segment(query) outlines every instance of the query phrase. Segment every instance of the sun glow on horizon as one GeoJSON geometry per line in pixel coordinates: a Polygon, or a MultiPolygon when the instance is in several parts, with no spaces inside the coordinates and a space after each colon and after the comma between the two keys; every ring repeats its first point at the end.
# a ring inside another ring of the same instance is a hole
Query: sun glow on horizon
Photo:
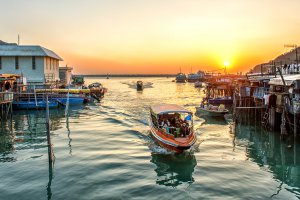
{"type": "Polygon", "coordinates": [[[230,62],[226,60],[225,62],[224,60],[224,65],[226,68],[230,66],[230,62]]]}
{"type": "Polygon", "coordinates": [[[291,43],[300,44],[299,36],[300,32],[299,26],[294,26],[300,22],[300,15],[295,14],[285,15],[278,15],[283,6],[292,13],[297,13],[300,6],[300,1],[277,1],[273,2],[254,0],[246,3],[242,1],[233,2],[196,0],[190,1],[171,0],[133,1],[126,0],[118,1],[92,1],[88,3],[82,0],[60,1],[60,6],[49,0],[39,1],[31,1],[11,0],[0,5],[0,23],[4,28],[0,30],[2,40],[9,42],[14,42],[18,32],[22,33],[21,45],[40,45],[57,53],[64,61],[60,63],[61,67],[67,64],[75,67],[77,73],[89,74],[98,73],[178,73],[178,66],[182,66],[182,70],[188,72],[193,65],[193,71],[202,70],[206,71],[228,68],[231,73],[238,72],[245,72],[258,64],[266,62],[281,54],[284,43],[291,43]],[[64,35],[58,27],[64,27],[64,35]],[[31,22],[27,27],[22,25],[31,22]],[[257,15],[252,15],[255,9],[257,15]],[[14,6],[14,12],[10,11],[14,6]],[[40,27],[37,31],[34,27],[40,27]],[[43,9],[47,5],[47,10],[43,9]]]}

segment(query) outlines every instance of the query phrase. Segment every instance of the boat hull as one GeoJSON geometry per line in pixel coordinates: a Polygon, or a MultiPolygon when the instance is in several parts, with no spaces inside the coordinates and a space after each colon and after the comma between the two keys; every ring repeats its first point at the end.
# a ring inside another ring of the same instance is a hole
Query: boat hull
{"type": "Polygon", "coordinates": [[[139,85],[137,85],[137,91],[142,91],[143,90],[143,86],[139,85]]]}
{"type": "Polygon", "coordinates": [[[184,79],[176,79],[176,83],[185,83],[187,81],[184,79]]]}
{"type": "MultiPolygon", "coordinates": [[[[84,97],[69,97],[69,106],[73,106],[80,105],[84,103],[84,97]]],[[[68,98],[66,97],[58,97],[56,100],[61,104],[66,105],[68,100],[68,98]]]]}
{"type": "Polygon", "coordinates": [[[175,141],[174,136],[170,135],[172,134],[167,134],[163,132],[162,132],[154,126],[150,119],[150,125],[151,131],[150,131],[152,136],[157,143],[162,147],[170,151],[173,151],[177,153],[181,153],[185,150],[187,150],[191,148],[191,146],[193,146],[197,139],[196,140],[196,136],[194,132],[189,135],[191,136],[188,136],[188,140],[184,143],[180,143],[175,141]]]}
{"type": "Polygon", "coordinates": [[[226,108],[224,111],[208,110],[200,107],[197,107],[196,110],[198,114],[209,116],[216,117],[225,117],[223,116],[229,112],[226,108]]]}
{"type": "MultiPolygon", "coordinates": [[[[46,101],[37,101],[37,103],[34,101],[20,101],[18,102],[13,102],[13,107],[17,109],[46,109],[46,101]]],[[[56,101],[48,101],[48,104],[49,108],[57,108],[58,106],[58,102],[56,101]]]]}
{"type": "Polygon", "coordinates": [[[198,79],[187,79],[187,82],[194,83],[200,80],[198,79]]]}

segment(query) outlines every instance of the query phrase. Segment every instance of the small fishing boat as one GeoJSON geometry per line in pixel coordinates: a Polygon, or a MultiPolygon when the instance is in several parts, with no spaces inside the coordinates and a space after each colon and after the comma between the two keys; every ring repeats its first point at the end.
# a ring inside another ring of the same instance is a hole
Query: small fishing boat
{"type": "Polygon", "coordinates": [[[191,148],[191,146],[195,143],[197,139],[196,134],[193,129],[192,111],[191,112],[180,106],[173,104],[159,104],[151,106],[150,111],[150,122],[151,134],[155,140],[161,146],[169,150],[174,151],[178,153],[182,153],[183,151],[191,148]]]}
{"type": "Polygon", "coordinates": [[[225,110],[224,105],[217,106],[207,105],[209,106],[205,105],[201,105],[200,107],[196,107],[196,112],[201,115],[205,115],[215,117],[225,117],[223,116],[229,112],[230,111],[226,109],[225,110]]]}
{"type": "Polygon", "coordinates": [[[137,81],[137,85],[136,83],[137,87],[137,91],[142,91],[144,87],[143,84],[143,82],[141,81],[137,81]]]}

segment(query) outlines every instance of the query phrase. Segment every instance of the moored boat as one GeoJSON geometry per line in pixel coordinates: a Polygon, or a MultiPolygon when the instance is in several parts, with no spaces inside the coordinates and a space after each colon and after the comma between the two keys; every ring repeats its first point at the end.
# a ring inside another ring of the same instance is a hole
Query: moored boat
{"type": "Polygon", "coordinates": [[[159,104],[151,106],[150,111],[150,122],[151,134],[155,140],[161,146],[169,150],[174,151],[178,153],[182,153],[183,151],[191,148],[191,146],[195,143],[197,139],[196,134],[193,129],[192,111],[191,112],[180,106],[173,104],[159,104]]]}
{"type": "Polygon", "coordinates": [[[185,83],[186,81],[186,75],[182,73],[178,73],[176,76],[176,79],[175,79],[177,83],[185,83]]]}
{"type": "Polygon", "coordinates": [[[187,78],[187,82],[195,82],[200,81],[201,77],[199,74],[195,73],[191,73],[189,74],[188,74],[187,78]]]}
{"type": "Polygon", "coordinates": [[[223,116],[229,112],[229,110],[227,109],[225,109],[224,105],[217,106],[207,105],[203,105],[205,106],[196,107],[196,112],[201,115],[205,115],[215,117],[225,117],[223,116]]]}

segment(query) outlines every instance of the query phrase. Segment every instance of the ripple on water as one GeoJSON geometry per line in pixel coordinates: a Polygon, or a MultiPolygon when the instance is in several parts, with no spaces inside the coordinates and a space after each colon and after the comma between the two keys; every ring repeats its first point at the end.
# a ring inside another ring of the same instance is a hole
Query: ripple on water
{"type": "Polygon", "coordinates": [[[194,126],[198,140],[191,150],[178,155],[159,146],[150,138],[148,125],[149,107],[153,104],[165,102],[179,104],[194,112],[204,95],[202,90],[195,89],[193,84],[177,84],[166,78],[128,78],[95,79],[87,78],[87,84],[94,82],[101,82],[110,89],[100,103],[93,103],[80,108],[70,109],[69,118],[65,118],[64,109],[51,110],[51,136],[55,158],[53,171],[48,166],[47,143],[43,121],[44,111],[19,111],[15,113],[11,132],[9,123],[4,126],[5,131],[0,131],[0,199],[47,199],[108,199],[243,199],[294,199],[299,198],[299,159],[292,152],[299,152],[299,148],[289,149],[276,138],[276,134],[268,134],[260,133],[257,128],[238,126],[233,131],[224,119],[218,119],[201,116],[194,116],[194,126]],[[142,92],[137,92],[133,86],[140,79],[145,83],[153,83],[142,92]]]}

